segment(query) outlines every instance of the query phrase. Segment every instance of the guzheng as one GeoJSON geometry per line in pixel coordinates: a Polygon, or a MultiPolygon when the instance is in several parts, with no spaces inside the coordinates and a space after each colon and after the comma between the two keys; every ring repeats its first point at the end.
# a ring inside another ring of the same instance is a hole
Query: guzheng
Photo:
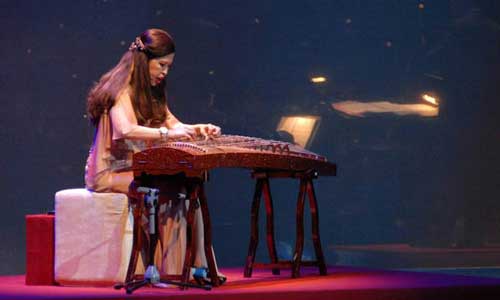
{"type": "Polygon", "coordinates": [[[223,135],[214,139],[195,141],[180,141],[151,144],[133,155],[133,163],[132,168],[136,177],[144,173],[151,175],[186,173],[187,176],[197,176],[206,171],[217,168],[244,168],[260,170],[277,170],[302,172],[312,170],[323,176],[334,176],[336,172],[336,165],[330,162],[324,157],[293,144],[280,141],[268,140],[252,137],[232,135],[223,135]]]}

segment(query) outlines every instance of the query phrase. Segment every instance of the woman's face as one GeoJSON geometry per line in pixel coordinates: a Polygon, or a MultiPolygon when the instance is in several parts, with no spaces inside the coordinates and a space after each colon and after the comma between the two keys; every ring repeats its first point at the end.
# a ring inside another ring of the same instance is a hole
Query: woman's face
{"type": "Polygon", "coordinates": [[[172,53],[165,56],[151,59],[149,61],[149,70],[150,76],[151,86],[155,86],[159,84],[165,78],[168,73],[169,69],[173,62],[175,53],[172,53]]]}

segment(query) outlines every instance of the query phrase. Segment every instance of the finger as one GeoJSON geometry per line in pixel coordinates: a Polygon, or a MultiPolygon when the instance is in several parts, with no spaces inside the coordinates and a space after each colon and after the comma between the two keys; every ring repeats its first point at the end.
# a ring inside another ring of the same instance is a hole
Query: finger
{"type": "Polygon", "coordinates": [[[207,127],[206,132],[207,130],[207,134],[210,138],[213,137],[217,136],[216,130],[214,126],[213,125],[209,127],[207,127]]]}
{"type": "Polygon", "coordinates": [[[217,126],[215,126],[214,131],[214,135],[219,136],[221,133],[221,128],[217,126]]]}
{"type": "Polygon", "coordinates": [[[215,136],[219,135],[218,134],[218,127],[213,125],[211,125],[209,129],[210,131],[210,135],[215,136]]]}
{"type": "Polygon", "coordinates": [[[201,135],[202,135],[205,141],[209,139],[210,134],[209,133],[206,129],[205,127],[205,130],[201,131],[201,135]]]}
{"type": "Polygon", "coordinates": [[[190,132],[185,132],[187,133],[184,133],[183,137],[188,140],[190,141],[194,140],[194,135],[189,133],[190,132]]]}

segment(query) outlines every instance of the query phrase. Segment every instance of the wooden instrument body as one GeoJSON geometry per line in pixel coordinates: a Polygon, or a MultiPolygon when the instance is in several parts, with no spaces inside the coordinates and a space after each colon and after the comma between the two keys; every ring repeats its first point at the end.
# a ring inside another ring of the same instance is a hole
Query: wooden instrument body
{"type": "Polygon", "coordinates": [[[165,174],[170,175],[184,172],[187,176],[198,176],[206,171],[217,168],[246,168],[256,170],[276,170],[300,172],[314,171],[323,176],[336,176],[336,164],[327,161],[324,157],[289,143],[246,137],[225,135],[213,142],[208,141],[188,142],[173,142],[154,145],[134,154],[132,168],[136,177],[142,174],[157,175],[165,174]]]}

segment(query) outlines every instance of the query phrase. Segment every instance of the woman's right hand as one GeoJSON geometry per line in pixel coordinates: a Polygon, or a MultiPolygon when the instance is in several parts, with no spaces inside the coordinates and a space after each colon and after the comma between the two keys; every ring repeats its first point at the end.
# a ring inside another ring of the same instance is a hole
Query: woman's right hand
{"type": "Polygon", "coordinates": [[[168,134],[167,135],[168,139],[177,140],[193,140],[196,135],[195,129],[189,126],[184,126],[184,123],[183,125],[177,126],[168,130],[168,134]]]}

